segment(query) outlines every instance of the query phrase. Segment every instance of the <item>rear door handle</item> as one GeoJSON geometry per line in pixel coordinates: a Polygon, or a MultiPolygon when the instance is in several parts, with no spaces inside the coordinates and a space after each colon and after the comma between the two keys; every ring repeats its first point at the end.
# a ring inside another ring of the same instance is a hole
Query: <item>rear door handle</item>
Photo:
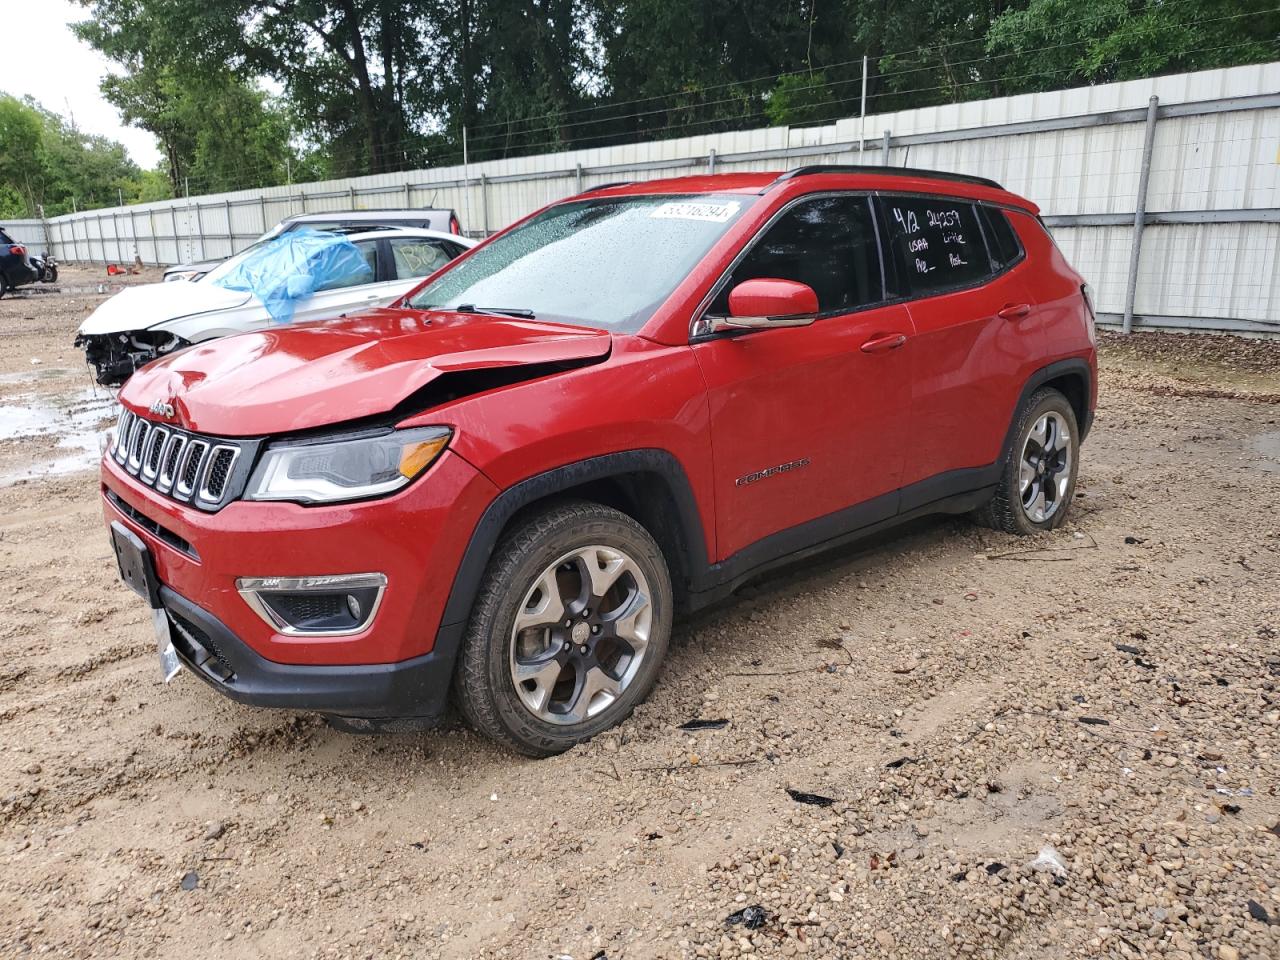
{"type": "Polygon", "coordinates": [[[1031,310],[1030,304],[1009,304],[997,312],[997,316],[1006,320],[1017,320],[1025,317],[1030,314],[1031,310]]]}
{"type": "Polygon", "coordinates": [[[907,335],[898,333],[879,336],[871,339],[863,343],[860,348],[863,353],[881,353],[901,347],[907,340],[907,335]]]}

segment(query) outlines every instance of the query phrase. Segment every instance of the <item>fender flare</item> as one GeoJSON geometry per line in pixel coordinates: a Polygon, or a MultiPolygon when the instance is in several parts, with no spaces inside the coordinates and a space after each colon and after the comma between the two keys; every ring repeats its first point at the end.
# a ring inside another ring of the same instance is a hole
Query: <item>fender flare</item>
{"type": "Polygon", "coordinates": [[[502,531],[513,516],[528,505],[590,482],[643,474],[656,475],[666,484],[675,507],[677,532],[680,536],[683,556],[672,558],[674,580],[680,562],[689,581],[698,581],[705,578],[709,565],[705,547],[705,529],[686,471],[678,459],[665,449],[647,448],[611,453],[560,466],[521,481],[501,492],[487,507],[475,527],[457,569],[440,623],[441,634],[461,634],[460,627],[469,617],[484,574],[502,531]]]}
{"type": "Polygon", "coordinates": [[[1086,359],[1074,357],[1052,363],[1036,371],[1029,376],[1012,410],[999,462],[1004,463],[1015,439],[1014,434],[1017,426],[1018,414],[1035,391],[1046,383],[1067,376],[1077,377],[1081,383],[1084,416],[1080,418],[1079,425],[1081,443],[1086,437],[1092,425],[1092,408],[1094,403],[1092,370],[1086,359]]]}

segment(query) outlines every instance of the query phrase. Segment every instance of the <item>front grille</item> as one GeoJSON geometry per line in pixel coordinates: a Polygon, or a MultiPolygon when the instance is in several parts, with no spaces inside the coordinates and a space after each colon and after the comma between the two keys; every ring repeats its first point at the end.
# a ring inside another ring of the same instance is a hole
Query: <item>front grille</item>
{"type": "Polygon", "coordinates": [[[215,511],[240,494],[260,441],[209,438],[167,425],[154,423],[126,409],[122,414],[116,430],[116,442],[112,455],[116,462],[146,485],[178,501],[191,504],[205,511],[215,511]]]}

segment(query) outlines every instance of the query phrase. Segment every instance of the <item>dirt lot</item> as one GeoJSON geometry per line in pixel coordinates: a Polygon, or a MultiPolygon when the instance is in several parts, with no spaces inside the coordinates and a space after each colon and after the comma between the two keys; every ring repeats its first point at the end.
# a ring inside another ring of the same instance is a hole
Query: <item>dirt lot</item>
{"type": "Polygon", "coordinates": [[[745,590],[731,603],[681,626],[656,693],[620,731],[551,761],[518,760],[461,730],[361,739],[332,731],[316,717],[250,710],[225,701],[189,676],[161,686],[146,610],[116,581],[89,464],[110,398],[94,394],[69,340],[99,296],[33,294],[0,303],[0,839],[0,956],[552,958],[743,957],[1280,957],[1280,433],[1280,344],[1148,335],[1104,343],[1104,394],[1069,528],[1043,541],[1019,541],[950,519],[925,522],[860,550],[824,558],[745,590]],[[720,729],[681,731],[690,719],[728,720],[720,729]],[[801,803],[788,789],[834,799],[828,807],[801,803]],[[49,418],[80,439],[60,449],[49,418]]]}

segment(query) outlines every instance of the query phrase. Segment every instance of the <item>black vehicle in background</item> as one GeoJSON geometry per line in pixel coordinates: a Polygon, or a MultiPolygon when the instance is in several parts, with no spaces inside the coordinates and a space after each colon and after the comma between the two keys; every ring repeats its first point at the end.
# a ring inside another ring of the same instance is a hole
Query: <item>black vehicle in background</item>
{"type": "Polygon", "coordinates": [[[41,270],[32,265],[26,246],[13,242],[13,239],[0,227],[0,298],[20,286],[41,280],[41,270]]]}

